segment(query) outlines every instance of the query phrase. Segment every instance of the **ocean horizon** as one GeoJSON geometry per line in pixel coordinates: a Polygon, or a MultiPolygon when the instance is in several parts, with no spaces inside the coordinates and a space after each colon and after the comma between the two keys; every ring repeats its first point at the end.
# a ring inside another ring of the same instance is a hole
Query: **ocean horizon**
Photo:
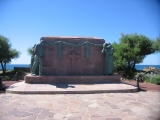
{"type": "MultiPolygon", "coordinates": [[[[6,67],[7,70],[13,70],[15,66],[16,67],[20,67],[29,68],[29,64],[7,64],[6,67]]],[[[143,70],[145,68],[150,67],[154,67],[160,69],[160,65],[137,65],[134,67],[138,70],[143,70]]],[[[2,70],[1,64],[0,66],[0,70],[2,70]]]]}

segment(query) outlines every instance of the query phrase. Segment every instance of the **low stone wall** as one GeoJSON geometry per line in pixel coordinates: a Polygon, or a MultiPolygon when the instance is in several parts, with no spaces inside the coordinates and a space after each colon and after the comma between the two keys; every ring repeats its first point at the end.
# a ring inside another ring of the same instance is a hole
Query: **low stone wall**
{"type": "Polygon", "coordinates": [[[21,70],[25,72],[30,72],[30,68],[22,67],[14,67],[14,70],[21,70]]]}

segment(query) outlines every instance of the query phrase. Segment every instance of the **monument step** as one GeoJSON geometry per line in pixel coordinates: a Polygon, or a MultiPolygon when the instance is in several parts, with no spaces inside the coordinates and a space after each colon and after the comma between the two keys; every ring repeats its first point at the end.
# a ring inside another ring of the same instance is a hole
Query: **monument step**
{"type": "Polygon", "coordinates": [[[101,84],[29,84],[24,82],[20,82],[12,85],[7,89],[6,90],[7,93],[24,94],[86,94],[103,93],[123,93],[132,92],[136,92],[138,91],[137,87],[122,83],[118,82],[120,83],[101,84]]]}
{"type": "Polygon", "coordinates": [[[119,75],[115,75],[101,76],[32,76],[29,74],[30,75],[26,75],[25,78],[25,82],[28,83],[47,83],[45,84],[54,83],[58,83],[73,84],[88,84],[103,83],[115,83],[120,82],[120,77],[119,75]]]}

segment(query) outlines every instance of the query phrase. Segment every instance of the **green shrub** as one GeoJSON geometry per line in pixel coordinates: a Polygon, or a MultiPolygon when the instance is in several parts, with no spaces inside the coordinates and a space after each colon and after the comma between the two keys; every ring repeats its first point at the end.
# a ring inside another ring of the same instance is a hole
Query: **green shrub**
{"type": "Polygon", "coordinates": [[[9,81],[9,80],[17,80],[18,79],[18,80],[23,80],[25,75],[25,72],[21,70],[7,70],[6,73],[1,75],[2,76],[2,80],[6,80],[9,81]],[[18,73],[18,77],[16,77],[14,78],[14,76],[16,75],[16,72],[18,73]],[[14,78],[14,79],[13,78],[14,78]]]}
{"type": "Polygon", "coordinates": [[[149,74],[145,74],[144,79],[145,82],[150,82],[150,81],[153,76],[154,75],[149,74]]]}
{"type": "Polygon", "coordinates": [[[2,76],[2,81],[6,81],[10,80],[10,77],[8,76],[2,76]]]}
{"type": "Polygon", "coordinates": [[[145,82],[150,82],[150,79],[144,79],[145,82]]]}
{"type": "Polygon", "coordinates": [[[25,72],[21,70],[17,69],[19,70],[15,70],[15,73],[18,72],[18,75],[25,75],[25,72]]]}
{"type": "Polygon", "coordinates": [[[150,81],[152,83],[158,85],[160,85],[160,76],[153,76],[150,81]]]}
{"type": "Polygon", "coordinates": [[[7,69],[6,74],[14,74],[16,72],[13,70],[8,70],[7,69]]]}
{"type": "Polygon", "coordinates": [[[123,74],[124,78],[129,79],[135,78],[134,77],[135,73],[136,72],[128,69],[125,69],[123,72],[123,74]]]}

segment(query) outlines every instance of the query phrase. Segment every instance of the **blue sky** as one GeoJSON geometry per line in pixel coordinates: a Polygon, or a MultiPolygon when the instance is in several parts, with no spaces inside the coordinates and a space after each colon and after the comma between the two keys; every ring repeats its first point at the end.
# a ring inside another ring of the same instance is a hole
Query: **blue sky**
{"type": "MultiPolygon", "coordinates": [[[[128,34],[133,33],[142,34],[152,39],[156,39],[160,34],[160,0],[0,0],[0,34],[5,36],[10,39],[13,48],[15,48],[21,52],[20,58],[11,61],[12,64],[30,64],[30,57],[27,53],[27,49],[37,43],[39,43],[41,36],[83,36],[103,38],[107,42],[113,43],[114,42],[119,42],[120,35],[121,33],[128,34]]],[[[160,65],[160,53],[156,54],[148,55],[141,64],[144,65],[160,65]]]]}

